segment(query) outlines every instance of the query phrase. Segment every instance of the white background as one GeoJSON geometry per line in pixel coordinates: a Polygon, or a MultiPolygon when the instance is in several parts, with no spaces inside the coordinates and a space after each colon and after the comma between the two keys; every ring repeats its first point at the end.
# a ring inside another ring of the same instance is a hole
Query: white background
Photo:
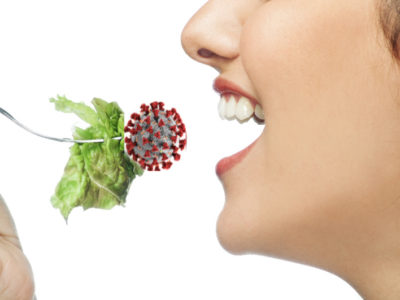
{"type": "Polygon", "coordinates": [[[197,0],[110,1],[66,0],[0,1],[0,105],[25,124],[42,133],[62,137],[70,137],[72,125],[82,125],[75,116],[57,112],[48,99],[60,93],[75,101],[90,102],[94,96],[110,101],[117,101],[127,114],[138,111],[141,102],[164,101],[167,107],[176,107],[186,125],[188,136],[188,146],[179,162],[175,163],[170,170],[158,173],[148,172],[133,181],[125,208],[117,207],[109,211],[92,209],[85,211],[79,208],[72,212],[67,225],[59,212],[51,206],[50,199],[59,180],[69,156],[69,145],[45,140],[27,133],[0,115],[0,192],[6,200],[15,219],[24,250],[30,261],[34,272],[38,300],[181,299],[270,299],[274,300],[303,299],[312,300],[361,299],[349,285],[334,275],[318,269],[273,258],[252,255],[234,256],[225,251],[218,242],[215,231],[216,220],[224,204],[224,192],[214,170],[218,160],[245,147],[261,134],[263,127],[252,122],[244,124],[219,120],[217,110],[218,96],[212,89],[212,82],[219,75],[214,69],[190,60],[181,47],[180,34],[187,21],[206,2],[197,0]]]}

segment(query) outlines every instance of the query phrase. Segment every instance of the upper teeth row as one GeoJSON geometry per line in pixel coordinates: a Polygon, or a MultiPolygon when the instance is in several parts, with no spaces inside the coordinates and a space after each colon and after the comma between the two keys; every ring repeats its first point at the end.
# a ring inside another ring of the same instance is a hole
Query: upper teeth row
{"type": "Polygon", "coordinates": [[[254,108],[249,99],[243,96],[242,95],[236,103],[235,96],[230,95],[227,101],[226,98],[227,98],[224,94],[220,99],[218,107],[219,115],[222,119],[233,119],[235,116],[238,120],[242,121],[249,118],[254,114],[260,119],[265,120],[263,111],[260,105],[258,103],[254,108]]]}

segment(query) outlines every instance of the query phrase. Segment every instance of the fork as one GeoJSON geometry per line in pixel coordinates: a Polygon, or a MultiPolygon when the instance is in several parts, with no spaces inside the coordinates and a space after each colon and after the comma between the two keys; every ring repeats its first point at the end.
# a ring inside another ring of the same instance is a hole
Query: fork
{"type": "MultiPolygon", "coordinates": [[[[17,125],[22,128],[34,135],[47,139],[60,142],[79,143],[97,143],[104,142],[104,139],[83,140],[78,140],[67,138],[59,138],[47,136],[36,132],[32,130],[15,119],[12,115],[2,108],[0,106],[0,113],[12,121],[17,125]]],[[[114,137],[111,139],[116,140],[120,140],[123,138],[121,137],[114,137]]]]}

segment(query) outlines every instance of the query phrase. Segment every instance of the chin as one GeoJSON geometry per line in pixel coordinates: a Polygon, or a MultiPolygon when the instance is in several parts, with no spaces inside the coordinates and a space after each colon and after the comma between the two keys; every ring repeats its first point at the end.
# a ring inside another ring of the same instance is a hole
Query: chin
{"type": "Polygon", "coordinates": [[[235,210],[229,207],[225,204],[224,208],[221,212],[218,218],[217,223],[217,237],[222,247],[227,251],[232,254],[237,255],[241,255],[251,253],[254,247],[252,247],[252,238],[255,232],[250,229],[255,227],[253,226],[249,226],[248,222],[245,222],[242,214],[235,212],[235,210]]]}

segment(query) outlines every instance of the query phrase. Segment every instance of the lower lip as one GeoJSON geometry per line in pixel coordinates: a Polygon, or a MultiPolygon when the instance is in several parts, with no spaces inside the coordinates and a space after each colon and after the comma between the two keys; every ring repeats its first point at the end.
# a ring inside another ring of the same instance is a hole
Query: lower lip
{"type": "Polygon", "coordinates": [[[216,168],[216,174],[220,177],[226,172],[236,165],[237,164],[246,156],[250,149],[254,146],[258,139],[251,144],[246,148],[235,154],[231,156],[224,158],[217,163],[216,168]]]}

